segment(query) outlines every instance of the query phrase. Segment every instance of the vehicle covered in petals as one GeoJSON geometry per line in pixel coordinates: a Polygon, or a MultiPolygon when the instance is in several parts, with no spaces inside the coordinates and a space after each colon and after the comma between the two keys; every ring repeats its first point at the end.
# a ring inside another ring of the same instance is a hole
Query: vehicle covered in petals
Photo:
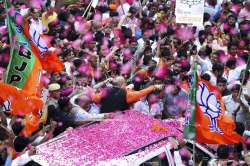
{"type": "MultiPolygon", "coordinates": [[[[182,161],[176,161],[176,155],[180,157],[178,140],[182,139],[183,120],[176,120],[172,119],[164,120],[154,119],[153,117],[134,111],[126,111],[121,113],[115,114],[113,119],[108,119],[101,122],[92,123],[67,132],[37,147],[37,154],[31,158],[38,163],[45,166],[50,165],[91,165],[108,166],[112,165],[123,166],[136,166],[157,162],[159,165],[165,162],[168,165],[177,164],[182,161]]],[[[210,159],[215,156],[205,148],[200,145],[196,144],[196,150],[203,155],[203,157],[210,159]]],[[[192,142],[188,141],[185,146],[192,155],[192,142]]]]}

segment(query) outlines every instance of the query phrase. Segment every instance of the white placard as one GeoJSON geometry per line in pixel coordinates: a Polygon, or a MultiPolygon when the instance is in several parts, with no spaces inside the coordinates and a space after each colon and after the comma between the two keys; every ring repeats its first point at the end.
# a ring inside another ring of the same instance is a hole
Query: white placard
{"type": "Polygon", "coordinates": [[[202,26],[203,24],[204,5],[204,0],[176,0],[176,6],[175,11],[176,19],[176,23],[192,24],[194,26],[202,26]]]}
{"type": "Polygon", "coordinates": [[[92,4],[90,5],[94,8],[96,8],[97,4],[98,4],[99,0],[93,0],[92,4]]]}

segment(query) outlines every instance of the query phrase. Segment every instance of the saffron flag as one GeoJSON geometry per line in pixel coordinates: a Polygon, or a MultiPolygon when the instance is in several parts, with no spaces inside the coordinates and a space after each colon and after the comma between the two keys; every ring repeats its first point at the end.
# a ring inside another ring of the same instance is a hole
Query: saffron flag
{"type": "Polygon", "coordinates": [[[44,70],[51,73],[52,72],[59,72],[63,70],[64,69],[64,65],[57,56],[55,52],[50,50],[51,47],[50,46],[45,40],[46,36],[44,35],[39,34],[39,32],[35,29],[29,25],[28,21],[25,21],[24,29],[24,33],[27,39],[29,40],[32,47],[32,51],[36,53],[37,54],[35,54],[40,61],[42,65],[43,70],[44,70]]]}
{"type": "MultiPolygon", "coordinates": [[[[15,20],[19,17],[21,17],[20,13],[14,12],[12,16],[11,17],[9,13],[7,13],[7,23],[10,42],[11,46],[10,51],[10,56],[11,56],[6,75],[5,79],[5,83],[9,84],[24,90],[28,92],[29,94],[34,95],[40,95],[40,88],[41,90],[40,80],[42,72],[42,67],[40,62],[36,55],[34,55],[38,53],[32,51],[32,48],[29,42],[23,33],[23,30],[22,25],[17,24],[15,20]]],[[[11,5],[7,0],[6,3],[6,9],[10,9],[11,5]]]]}
{"type": "Polygon", "coordinates": [[[31,113],[36,114],[38,114],[38,110],[41,110],[43,106],[43,103],[41,99],[35,96],[31,96],[25,91],[12,86],[4,83],[0,83],[0,87],[1,91],[0,96],[1,101],[0,105],[1,104],[3,108],[2,110],[5,112],[8,112],[13,115],[26,115],[31,113]]]}
{"type": "Polygon", "coordinates": [[[28,136],[32,134],[34,132],[39,128],[39,125],[40,117],[31,113],[30,114],[26,116],[24,121],[25,125],[24,129],[22,130],[22,134],[27,137],[28,136]]]}
{"type": "Polygon", "coordinates": [[[213,85],[209,82],[204,80],[200,80],[197,85],[198,86],[196,96],[196,101],[197,99],[196,106],[196,141],[200,143],[217,144],[233,144],[241,142],[242,140],[241,136],[234,131],[236,127],[234,121],[229,116],[225,115],[225,108],[220,91],[213,85]]]}
{"type": "MultiPolygon", "coordinates": [[[[23,30],[24,31],[22,23],[16,21],[22,17],[19,13],[11,9],[11,5],[10,2],[6,0],[5,6],[7,10],[7,23],[10,42],[10,56],[11,56],[6,75],[5,80],[5,84],[1,84],[0,88],[2,92],[0,96],[4,102],[3,105],[5,111],[9,111],[13,115],[25,115],[27,120],[28,115],[39,116],[39,111],[43,108],[43,103],[41,99],[35,96],[40,96],[41,92],[41,82],[40,80],[42,72],[42,66],[39,59],[37,58],[39,53],[35,48],[29,41],[24,34],[23,30]]],[[[36,130],[39,124],[39,120],[31,122],[36,125],[32,128],[28,128],[30,123],[27,123],[26,128],[33,130],[25,133],[31,133],[31,131],[36,130]]]]}
{"type": "Polygon", "coordinates": [[[193,83],[190,92],[190,103],[192,104],[191,109],[186,112],[186,118],[185,122],[186,122],[184,130],[184,138],[194,140],[199,143],[216,144],[233,144],[238,143],[242,140],[241,136],[234,131],[236,127],[234,121],[229,116],[225,115],[225,107],[219,90],[213,85],[209,82],[204,80],[198,79],[197,74],[197,67],[195,66],[193,83]]]}

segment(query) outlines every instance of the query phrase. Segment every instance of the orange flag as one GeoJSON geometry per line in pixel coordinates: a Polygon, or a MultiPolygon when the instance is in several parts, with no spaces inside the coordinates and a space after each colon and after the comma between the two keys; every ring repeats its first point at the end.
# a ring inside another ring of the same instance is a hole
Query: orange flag
{"type": "MultiPolygon", "coordinates": [[[[36,46],[32,43],[30,39],[25,36],[22,25],[16,23],[17,18],[22,16],[16,11],[13,17],[7,13],[7,19],[8,31],[11,45],[10,50],[11,57],[9,65],[7,71],[5,81],[6,84],[0,82],[0,87],[1,91],[0,96],[1,100],[3,100],[3,111],[8,112],[13,115],[26,115],[26,116],[31,114],[39,116],[39,110],[41,110],[43,105],[43,101],[36,97],[41,95],[41,89],[42,87],[40,79],[42,74],[42,68],[43,62],[40,58],[40,53],[36,46]]],[[[10,2],[6,0],[5,5],[6,9],[12,8],[10,2]]],[[[52,61],[56,59],[51,58],[52,61]]],[[[36,122],[39,123],[39,120],[36,122]]]]}
{"type": "Polygon", "coordinates": [[[40,61],[43,69],[44,70],[51,73],[52,72],[59,72],[63,70],[64,69],[64,65],[61,61],[57,56],[55,52],[49,50],[50,46],[44,39],[43,35],[40,35],[38,31],[35,29],[29,26],[28,22],[26,20],[24,27],[24,33],[28,40],[31,41],[30,43],[32,47],[32,51],[36,53],[37,54],[35,54],[40,61]]]}
{"type": "Polygon", "coordinates": [[[40,117],[31,113],[30,114],[26,116],[24,120],[25,124],[25,126],[23,130],[22,129],[22,133],[24,136],[28,136],[30,135],[34,132],[39,128],[39,123],[40,117]]]}
{"type": "MultiPolygon", "coordinates": [[[[10,48],[10,53],[11,57],[7,70],[5,79],[5,83],[10,84],[19,88],[27,91],[31,95],[36,95],[40,96],[40,91],[41,87],[40,80],[42,73],[42,67],[39,60],[38,59],[36,54],[39,54],[39,52],[34,52],[32,47],[30,44],[29,40],[24,36],[22,25],[20,25],[16,23],[16,19],[19,15],[20,18],[22,16],[18,13],[16,11],[14,17],[10,16],[7,12],[7,21],[9,38],[11,39],[10,42],[11,47],[10,48]]],[[[7,1],[6,2],[6,8],[11,8],[11,4],[7,1]]]]}
{"type": "Polygon", "coordinates": [[[209,82],[204,80],[200,80],[197,85],[196,102],[196,141],[200,143],[217,144],[233,144],[238,143],[242,141],[242,137],[234,131],[236,126],[233,120],[229,117],[225,115],[225,107],[223,102],[222,97],[218,89],[209,82]]]}
{"type": "Polygon", "coordinates": [[[4,111],[8,111],[13,115],[26,115],[31,113],[38,114],[38,111],[42,109],[43,105],[43,101],[39,98],[35,96],[30,96],[28,92],[17,88],[13,86],[4,83],[0,83],[0,88],[1,90],[0,97],[3,102],[4,100],[3,105],[4,111]]]}

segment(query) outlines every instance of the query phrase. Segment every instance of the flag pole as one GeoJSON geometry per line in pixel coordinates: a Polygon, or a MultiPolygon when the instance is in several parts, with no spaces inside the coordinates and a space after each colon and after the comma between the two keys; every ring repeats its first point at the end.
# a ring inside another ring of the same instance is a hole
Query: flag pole
{"type": "MultiPolygon", "coordinates": [[[[197,77],[196,73],[197,75],[197,53],[194,57],[194,64],[193,75],[197,77]]],[[[195,148],[196,144],[196,137],[194,137],[193,142],[193,166],[195,166],[195,156],[196,152],[195,148]]],[[[195,96],[194,94],[195,100],[194,104],[193,102],[192,104],[193,104],[195,115],[196,113],[196,89],[195,92],[195,96]]],[[[196,123],[192,124],[195,125],[192,127],[197,127],[195,126],[196,124],[196,123]]],[[[196,87],[197,85],[194,86],[196,87]]],[[[197,79],[196,77],[195,79],[197,79]]],[[[196,82],[194,83],[196,84],[196,82]]]]}
{"type": "Polygon", "coordinates": [[[85,13],[81,16],[84,17],[87,12],[87,16],[89,12],[89,7],[90,9],[93,2],[93,0],[91,0],[91,1],[84,12],[85,13]]]}
{"type": "Polygon", "coordinates": [[[193,166],[195,166],[195,150],[196,140],[194,138],[193,145],[193,166]]]}

